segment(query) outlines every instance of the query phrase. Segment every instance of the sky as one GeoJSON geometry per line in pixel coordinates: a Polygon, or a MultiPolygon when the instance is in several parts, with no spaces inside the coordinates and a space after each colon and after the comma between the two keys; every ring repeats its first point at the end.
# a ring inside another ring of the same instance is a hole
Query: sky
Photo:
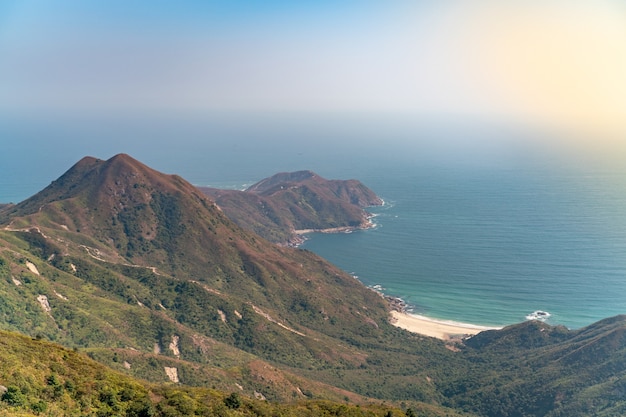
{"type": "Polygon", "coordinates": [[[322,112],[331,113],[402,114],[410,117],[473,120],[559,131],[597,140],[626,141],[626,2],[619,0],[514,0],[506,1],[484,0],[319,0],[283,1],[225,0],[207,1],[75,0],[3,0],[0,4],[0,111],[21,113],[141,112],[160,111],[194,114],[219,111],[322,112]]]}

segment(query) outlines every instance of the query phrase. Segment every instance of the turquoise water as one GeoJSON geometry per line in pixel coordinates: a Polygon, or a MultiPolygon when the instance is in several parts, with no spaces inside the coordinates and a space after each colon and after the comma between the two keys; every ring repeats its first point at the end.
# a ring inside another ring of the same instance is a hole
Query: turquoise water
{"type": "Polygon", "coordinates": [[[381,285],[385,293],[401,297],[410,304],[415,313],[432,317],[485,325],[504,325],[522,321],[531,312],[541,310],[551,313],[549,321],[575,328],[584,326],[605,317],[626,312],[626,229],[623,218],[626,206],[623,189],[611,188],[609,184],[617,182],[613,174],[581,172],[533,172],[478,169],[408,175],[400,178],[380,178],[374,185],[387,203],[383,208],[371,208],[377,226],[373,229],[338,235],[317,234],[310,236],[304,247],[317,253],[357,276],[367,285],[381,285]]]}
{"type": "Polygon", "coordinates": [[[280,171],[310,169],[327,178],[358,178],[387,201],[384,207],[371,208],[376,225],[374,229],[333,235],[315,234],[303,245],[353,274],[368,286],[380,285],[387,294],[403,298],[416,313],[432,317],[484,325],[504,325],[523,321],[528,314],[539,309],[551,313],[549,322],[577,328],[626,311],[626,171],[621,166],[561,160],[532,150],[521,150],[500,139],[502,132],[474,130],[472,141],[458,139],[467,137],[467,131],[432,128],[391,129],[389,123],[371,126],[293,121],[289,123],[244,122],[218,119],[200,122],[185,120],[163,121],[126,119],[119,121],[86,120],[70,123],[53,120],[35,123],[22,120],[0,121],[3,151],[0,155],[0,202],[18,202],[39,191],[85,155],[107,158],[123,151],[160,171],[179,174],[194,184],[239,188],[280,171]]]}

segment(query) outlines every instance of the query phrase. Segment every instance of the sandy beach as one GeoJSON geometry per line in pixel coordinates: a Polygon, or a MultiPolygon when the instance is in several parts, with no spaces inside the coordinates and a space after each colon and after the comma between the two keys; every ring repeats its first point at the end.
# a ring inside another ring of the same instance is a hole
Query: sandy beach
{"type": "Polygon", "coordinates": [[[431,319],[423,316],[414,315],[396,311],[392,311],[392,324],[396,326],[412,332],[444,340],[449,340],[461,338],[477,334],[485,330],[499,329],[495,327],[478,326],[469,324],[443,321],[431,319]]]}

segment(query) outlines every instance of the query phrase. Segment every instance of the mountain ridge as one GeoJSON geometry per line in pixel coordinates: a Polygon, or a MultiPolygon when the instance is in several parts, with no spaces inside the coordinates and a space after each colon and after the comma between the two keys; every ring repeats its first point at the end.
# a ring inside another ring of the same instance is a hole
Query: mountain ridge
{"type": "MultiPolygon", "coordinates": [[[[388,323],[384,300],[348,275],[309,252],[279,247],[246,232],[228,220],[217,207],[194,187],[179,177],[157,173],[127,156],[117,156],[108,161],[85,158],[41,192],[14,207],[4,219],[5,229],[11,239],[19,239],[42,258],[40,262],[13,257],[13,277],[22,281],[40,280],[23,267],[25,261],[38,266],[42,273],[60,275],[72,286],[96,286],[106,299],[89,301],[94,306],[100,306],[97,319],[89,312],[93,324],[111,324],[113,328],[128,327],[105,311],[112,302],[125,303],[119,312],[127,314],[138,305],[145,320],[153,320],[153,326],[170,327],[182,323],[190,336],[195,333],[212,337],[241,349],[293,365],[303,361],[339,363],[354,361],[352,349],[341,345],[336,338],[340,335],[356,341],[388,323]],[[284,348],[276,349],[278,341],[284,348]]],[[[69,322],[60,329],[56,328],[60,318],[51,319],[61,306],[64,315],[70,307],[52,295],[68,293],[69,289],[61,288],[45,292],[52,311],[38,318],[50,336],[88,347],[107,346],[89,341],[95,334],[85,334],[69,322]]],[[[127,339],[132,347],[142,350],[151,349],[144,331],[131,322],[125,335],[107,329],[104,340],[127,339]]],[[[162,335],[154,338],[161,347],[170,345],[162,335]]],[[[187,339],[188,349],[197,349],[196,342],[187,339]]],[[[25,324],[13,329],[25,331],[29,327],[25,324]]],[[[84,316],[85,310],[71,314],[84,316]]],[[[36,309],[33,293],[30,303],[36,309]]]]}

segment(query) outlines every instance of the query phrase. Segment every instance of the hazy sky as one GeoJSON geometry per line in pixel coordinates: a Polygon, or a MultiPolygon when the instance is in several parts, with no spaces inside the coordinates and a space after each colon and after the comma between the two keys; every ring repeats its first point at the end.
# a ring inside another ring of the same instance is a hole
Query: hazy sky
{"type": "Polygon", "coordinates": [[[175,111],[248,110],[400,113],[422,117],[454,117],[577,131],[626,134],[626,2],[621,0],[553,1],[424,0],[402,1],[335,0],[263,1],[258,0],[176,1],[3,0],[0,4],[0,111],[88,111],[167,110],[175,111]]]}

